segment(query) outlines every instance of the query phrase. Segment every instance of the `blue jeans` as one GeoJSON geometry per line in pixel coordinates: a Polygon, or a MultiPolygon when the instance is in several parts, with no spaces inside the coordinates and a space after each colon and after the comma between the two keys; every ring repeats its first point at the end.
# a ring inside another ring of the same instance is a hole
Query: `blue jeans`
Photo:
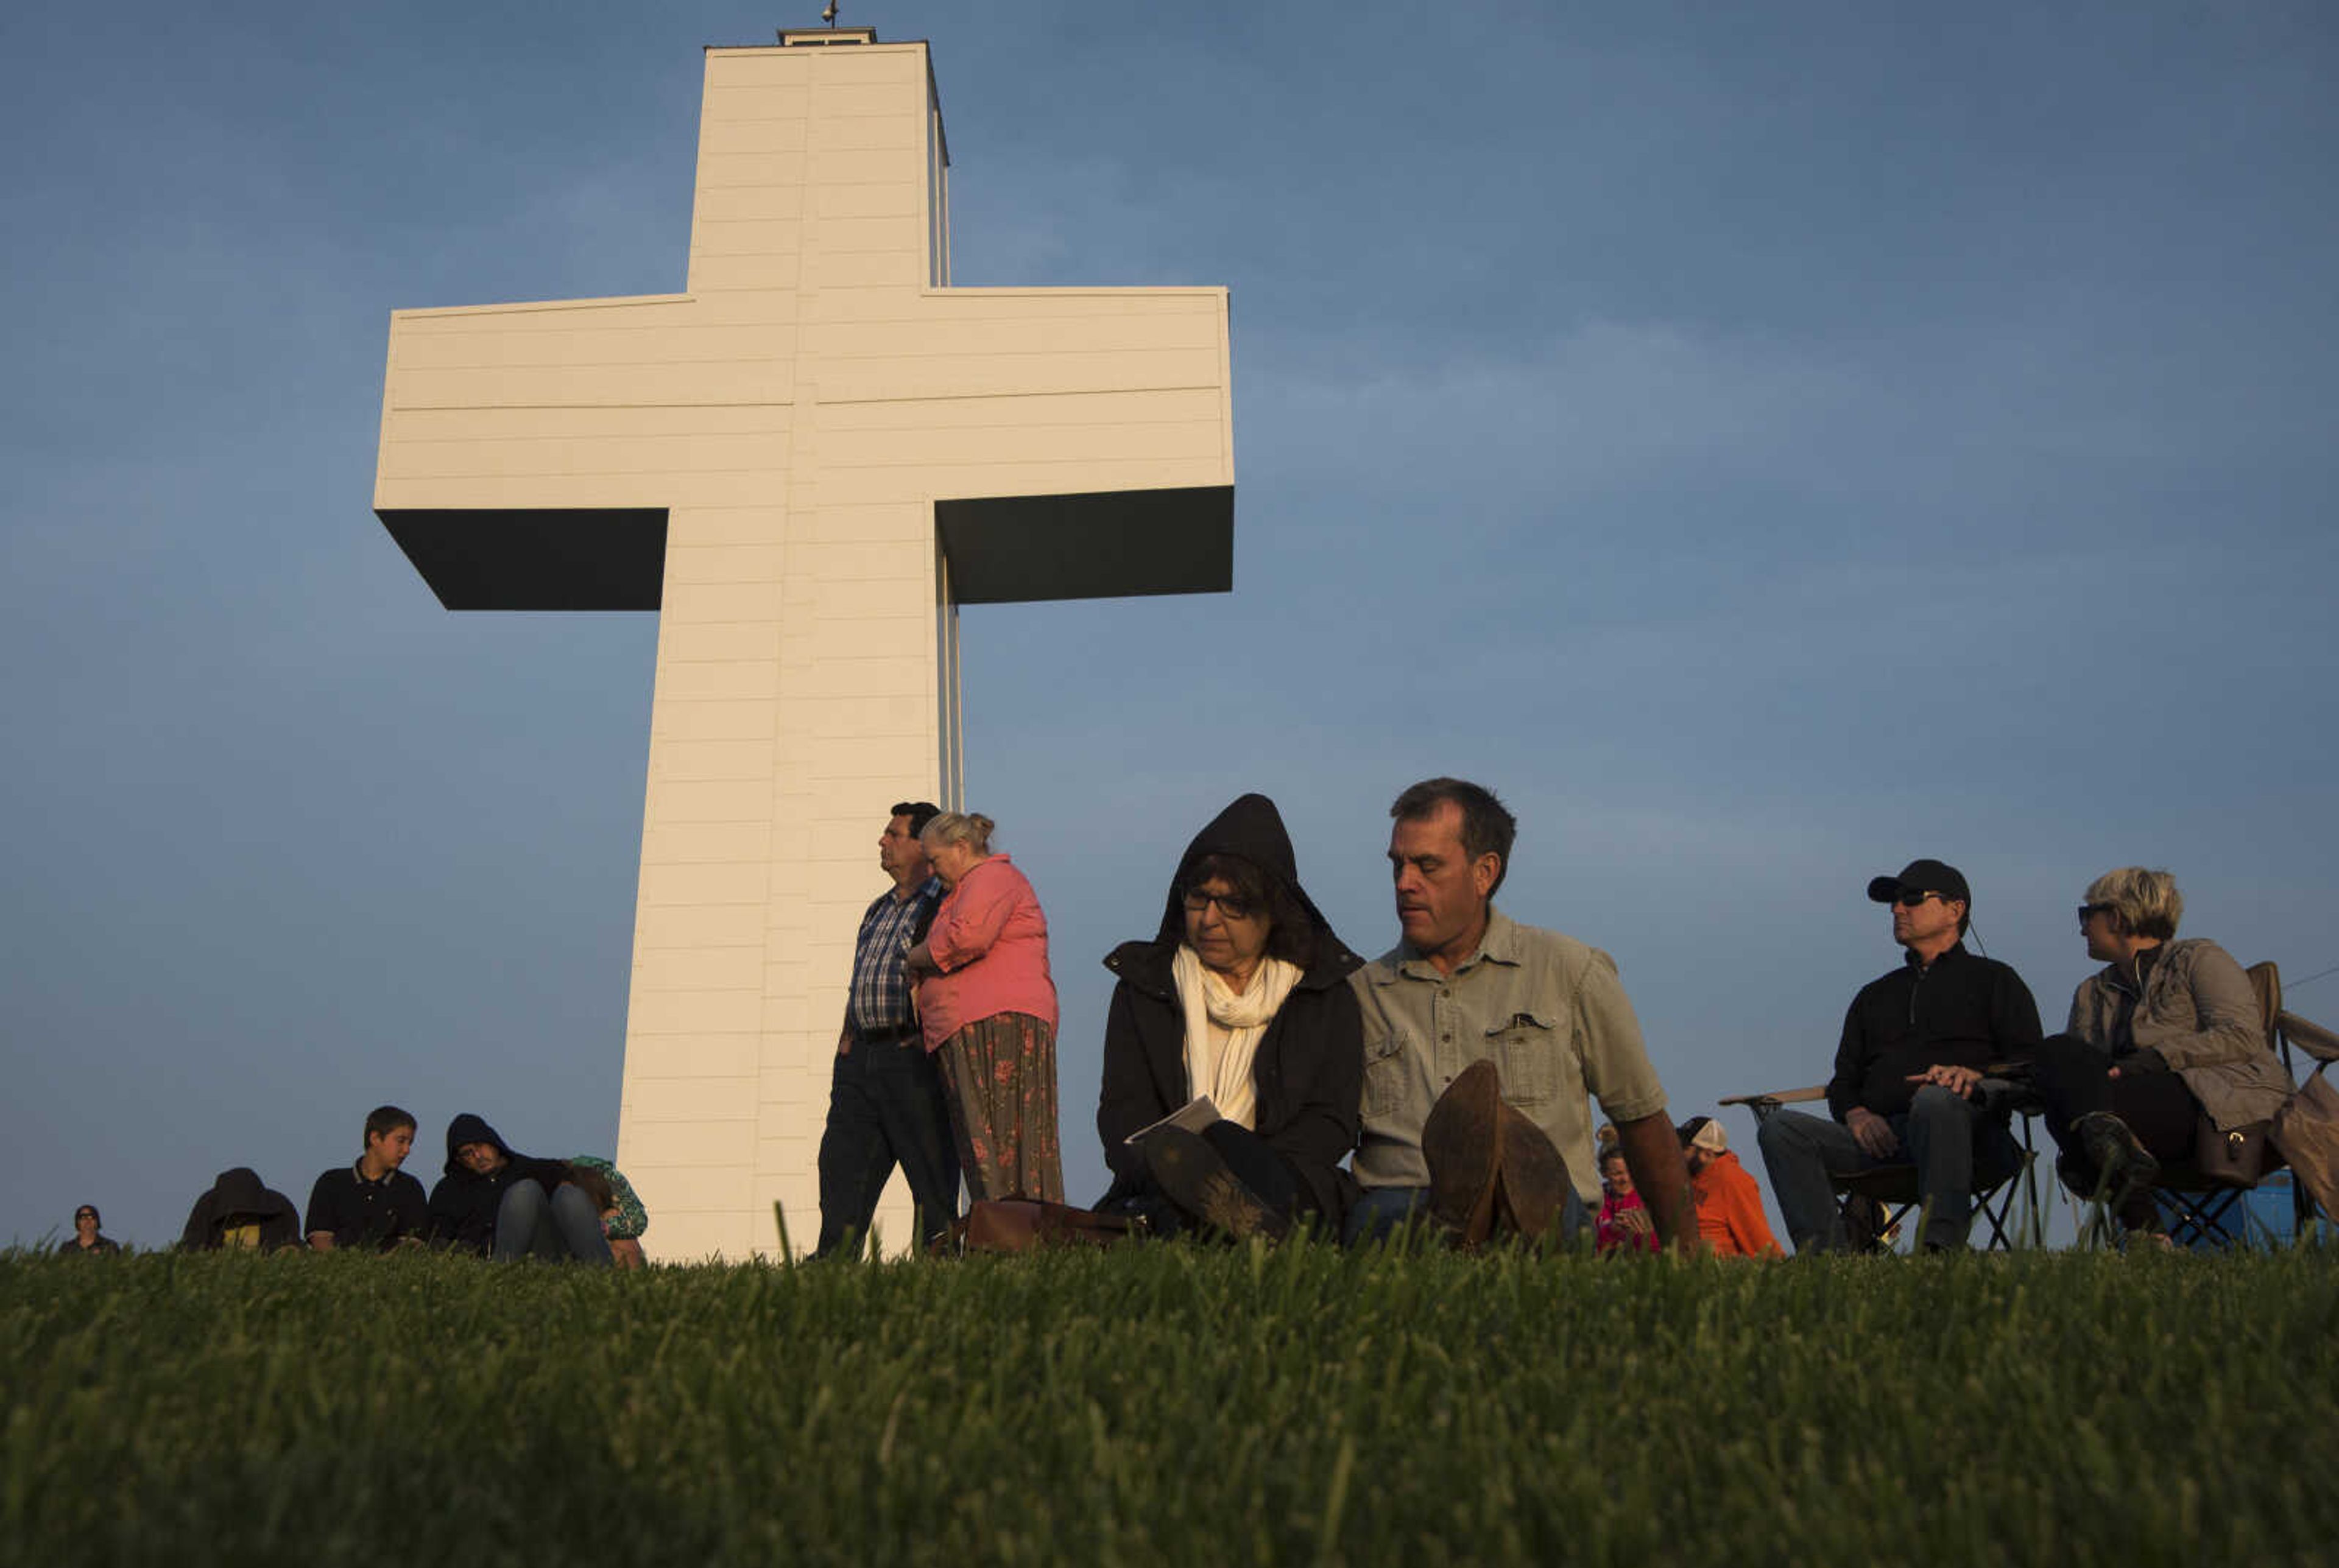
{"type": "Polygon", "coordinates": [[[512,1261],[529,1257],[558,1262],[567,1258],[603,1267],[612,1266],[611,1251],[591,1201],[581,1188],[566,1183],[548,1198],[539,1181],[521,1178],[508,1187],[498,1206],[492,1256],[498,1261],[512,1261]]]}
{"type": "Polygon", "coordinates": [[[1847,1242],[1833,1186],[1834,1179],[1888,1166],[1913,1164],[1918,1170],[1920,1201],[1930,1208],[1920,1225],[1919,1243],[1930,1248],[1964,1248],[1971,1218],[1971,1194],[1979,1176],[1982,1187],[1993,1187],[2019,1169],[2021,1155],[2004,1118],[1936,1084],[1920,1087],[1908,1111],[1887,1118],[1899,1147],[1894,1154],[1879,1159],[1861,1149],[1849,1127],[1829,1119],[1787,1110],[1774,1111],[1758,1125],[1758,1142],[1791,1241],[1798,1252],[1843,1250],[1847,1242]]]}
{"type": "MultiPolygon", "coordinates": [[[[1385,1187],[1367,1189],[1346,1220],[1342,1237],[1344,1246],[1383,1241],[1409,1222],[1427,1223],[1431,1188],[1425,1187],[1385,1187]]],[[[1565,1192],[1560,1221],[1560,1241],[1572,1246],[1585,1228],[1588,1210],[1571,1186],[1565,1192]]]]}
{"type": "Polygon", "coordinates": [[[1358,1202],[1351,1209],[1343,1226],[1343,1245],[1354,1246],[1366,1241],[1385,1241],[1401,1227],[1417,1219],[1426,1224],[1431,1190],[1428,1187],[1385,1187],[1366,1189],[1358,1202]]]}

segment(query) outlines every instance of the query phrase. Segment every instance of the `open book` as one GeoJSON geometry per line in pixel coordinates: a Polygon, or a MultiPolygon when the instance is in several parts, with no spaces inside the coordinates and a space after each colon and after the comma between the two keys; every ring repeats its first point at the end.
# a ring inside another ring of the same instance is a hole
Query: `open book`
{"type": "Polygon", "coordinates": [[[1209,1096],[1205,1094],[1196,1098],[1169,1115],[1138,1130],[1124,1140],[1126,1145],[1135,1146],[1160,1129],[1174,1125],[1197,1133],[1223,1119],[1209,1096]]]}

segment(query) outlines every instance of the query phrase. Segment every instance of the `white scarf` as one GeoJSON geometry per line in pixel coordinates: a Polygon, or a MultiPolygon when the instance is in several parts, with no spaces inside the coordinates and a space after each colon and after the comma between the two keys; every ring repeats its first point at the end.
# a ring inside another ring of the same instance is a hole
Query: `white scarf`
{"type": "Polygon", "coordinates": [[[1258,1043],[1302,974],[1294,963],[1273,957],[1263,957],[1247,990],[1237,993],[1222,976],[1206,968],[1191,947],[1181,943],[1173,958],[1173,978],[1185,1016],[1184,1051],[1189,1098],[1208,1094],[1222,1117],[1247,1129],[1253,1129],[1258,1109],[1251,1068],[1258,1043]]]}

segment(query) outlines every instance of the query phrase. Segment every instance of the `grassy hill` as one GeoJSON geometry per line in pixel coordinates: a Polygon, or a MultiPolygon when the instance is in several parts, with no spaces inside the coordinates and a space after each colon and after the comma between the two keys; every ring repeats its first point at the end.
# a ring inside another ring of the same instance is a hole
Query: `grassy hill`
{"type": "Polygon", "coordinates": [[[1155,1247],[1098,1253],[868,1267],[664,1268],[627,1277],[429,1257],[141,1257],[104,1262],[0,1256],[6,1387],[0,1549],[14,1563],[2043,1563],[2328,1562],[2339,1542],[2339,1486],[2320,1459],[2339,1409],[2339,1275],[2328,1252],[2219,1258],[2073,1254],[1732,1264],[1155,1247]]]}

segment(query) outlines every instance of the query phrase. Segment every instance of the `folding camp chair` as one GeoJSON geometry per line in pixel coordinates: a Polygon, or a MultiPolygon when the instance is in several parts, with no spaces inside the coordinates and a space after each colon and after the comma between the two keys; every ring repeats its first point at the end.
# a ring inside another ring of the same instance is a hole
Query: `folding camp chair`
{"type": "MultiPolygon", "coordinates": [[[[1885,1251],[1904,1227],[1913,1224],[1920,1207],[1919,1170],[1913,1163],[1900,1161],[1854,1173],[1831,1175],[1831,1185],[1850,1241],[1857,1251],[1885,1251]]],[[[2021,1116],[2019,1162],[2016,1169],[1995,1183],[1972,1192],[1973,1215],[1988,1234],[1983,1250],[2009,1250],[2043,1246],[2043,1215],[2037,1199],[2035,1154],[2028,1110],[2021,1116]],[[2019,1213],[2014,1210],[2017,1197],[2024,1198],[2019,1213]]],[[[1782,1107],[1826,1100],[1826,1085],[1722,1098],[1720,1106],[1747,1106],[1759,1124],[1782,1107]]]]}
{"type": "MultiPolygon", "coordinates": [[[[2247,1240],[2249,1225],[2234,1223],[2257,1182],[2238,1184],[2212,1174],[2188,1160],[2163,1163],[2153,1197],[2173,1243],[2186,1247],[2224,1248],[2247,1240]]],[[[2266,961],[2246,970],[2258,1002],[2267,1046],[2295,1081],[2294,1047],[2319,1062],[2339,1061],[2339,1036],[2284,1010],[2278,965],[2266,961]]],[[[2314,1214],[2314,1203],[2303,1184],[2292,1182],[2295,1227],[2303,1230],[2314,1214]]],[[[2280,1150],[2268,1139],[2265,1164],[2258,1181],[2282,1169],[2286,1163],[2280,1150]]]]}

